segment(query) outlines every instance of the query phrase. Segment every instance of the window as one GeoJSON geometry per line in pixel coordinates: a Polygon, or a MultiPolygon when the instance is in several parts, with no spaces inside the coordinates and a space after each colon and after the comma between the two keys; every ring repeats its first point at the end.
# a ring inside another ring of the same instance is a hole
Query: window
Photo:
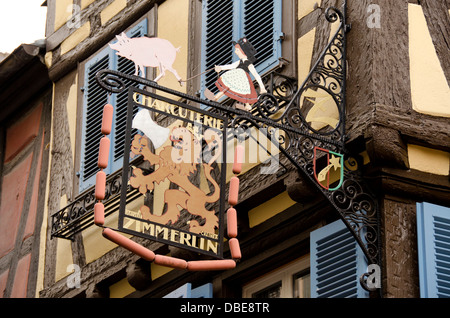
{"type": "Polygon", "coordinates": [[[316,298],[366,298],[370,295],[364,290],[360,284],[359,279],[362,274],[367,272],[367,261],[361,249],[350,232],[342,221],[339,220],[313,231],[310,235],[311,271],[311,297],[316,298]]]}
{"type": "Polygon", "coordinates": [[[310,294],[309,265],[309,256],[304,256],[261,277],[249,283],[243,287],[243,298],[309,298],[310,294]]]}
{"type": "MultiPolygon", "coordinates": [[[[101,137],[101,126],[103,107],[106,103],[111,103],[114,107],[113,129],[110,136],[111,144],[110,161],[105,171],[108,175],[122,167],[125,136],[125,132],[127,104],[127,91],[120,94],[113,94],[108,97],[108,93],[102,89],[97,83],[95,79],[95,75],[99,70],[104,69],[116,70],[125,73],[133,75],[135,70],[133,62],[125,58],[117,56],[115,51],[107,46],[87,62],[84,68],[83,109],[82,136],[80,173],[79,192],[82,192],[89,187],[95,184],[95,176],[98,170],[97,163],[99,142],[101,137]]],[[[144,19],[138,24],[126,33],[128,37],[137,37],[144,36],[147,32],[147,19],[144,19]]],[[[137,112],[137,108],[133,111],[137,112]]]]}
{"type": "Polygon", "coordinates": [[[424,202],[417,204],[418,247],[419,271],[420,293],[421,298],[450,298],[450,208],[448,208],[424,202]]]}
{"type": "Polygon", "coordinates": [[[282,283],[283,282],[279,281],[274,284],[262,290],[252,294],[252,298],[280,298],[281,296],[282,283]]]}
{"type": "Polygon", "coordinates": [[[310,288],[310,270],[308,269],[300,272],[294,275],[293,279],[294,281],[294,288],[293,292],[294,298],[309,298],[311,297],[310,288]]]}
{"type": "MultiPolygon", "coordinates": [[[[282,0],[263,0],[259,1],[245,0],[203,0],[202,15],[202,73],[218,65],[230,64],[238,59],[233,54],[232,41],[236,41],[245,36],[253,45],[257,51],[255,67],[260,75],[279,65],[279,60],[281,56],[282,20],[282,0]]],[[[206,87],[215,93],[218,91],[214,84],[217,79],[217,74],[212,70],[202,77],[201,89],[202,93],[206,87]]]]}

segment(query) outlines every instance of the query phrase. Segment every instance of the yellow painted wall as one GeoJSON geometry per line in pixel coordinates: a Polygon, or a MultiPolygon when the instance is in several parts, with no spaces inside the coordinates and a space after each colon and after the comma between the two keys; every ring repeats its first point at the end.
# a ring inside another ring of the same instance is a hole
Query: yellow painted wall
{"type": "Polygon", "coordinates": [[[53,59],[53,55],[52,51],[50,51],[46,53],[44,58],[45,64],[48,67],[46,68],[50,68],[52,65],[53,59]]]}
{"type": "Polygon", "coordinates": [[[122,10],[127,7],[127,0],[115,0],[109,5],[104,9],[100,12],[101,21],[102,26],[115,16],[122,10]]]}
{"type": "Polygon", "coordinates": [[[298,85],[302,85],[302,84],[308,75],[311,68],[312,62],[311,63],[312,57],[316,28],[313,29],[298,39],[297,46],[298,44],[298,85]]]}
{"type": "Polygon", "coordinates": [[[450,117],[450,89],[431,38],[423,11],[421,5],[409,4],[409,42],[410,68],[412,103],[413,109],[421,113],[437,116],[441,116],[450,117]]]}
{"type": "Polygon", "coordinates": [[[317,4],[319,7],[321,4],[321,0],[299,0],[298,3],[298,19],[300,19],[308,14],[314,10],[314,6],[317,4]]]}
{"type": "Polygon", "coordinates": [[[81,0],[81,10],[82,10],[88,6],[92,3],[96,1],[97,0],[81,0]]]}
{"type": "Polygon", "coordinates": [[[73,0],[56,0],[58,1],[54,1],[55,5],[55,22],[54,27],[55,31],[65,24],[72,15],[72,10],[73,0]]]}
{"type": "Polygon", "coordinates": [[[90,22],[88,21],[79,28],[64,40],[61,44],[61,55],[65,54],[74,48],[85,39],[89,37],[90,33],[90,22]]]}
{"type": "MultiPolygon", "coordinates": [[[[189,1],[183,0],[169,0],[162,3],[158,8],[158,23],[157,30],[158,37],[168,40],[173,44],[175,48],[180,48],[173,66],[183,80],[187,78],[188,53],[188,36],[189,24],[188,20],[189,16],[189,1]]],[[[174,75],[170,72],[167,71],[165,76],[159,80],[159,84],[163,86],[177,90],[181,92],[186,92],[186,85],[181,87],[174,75]]]]}
{"type": "Polygon", "coordinates": [[[55,280],[58,281],[64,278],[70,274],[67,270],[69,265],[73,264],[71,241],[63,239],[58,239],[57,246],[56,270],[55,273],[55,280]]]}
{"type": "Polygon", "coordinates": [[[423,171],[429,173],[440,175],[449,175],[450,163],[450,153],[438,150],[428,148],[420,146],[407,144],[409,164],[411,169],[423,171]]]}
{"type": "MultiPolygon", "coordinates": [[[[83,241],[84,246],[85,250],[86,259],[86,263],[89,263],[99,258],[118,246],[118,245],[114,243],[103,237],[101,228],[94,225],[82,231],[83,241]]],[[[108,216],[105,220],[105,226],[114,229],[118,229],[118,221],[119,213],[115,212],[108,216]]],[[[133,205],[142,205],[144,198],[142,195],[141,197],[133,201],[133,205]]],[[[129,238],[132,236],[125,234],[121,233],[125,237],[129,238]]],[[[133,210],[132,206],[126,207],[133,210]]]]}
{"type": "Polygon", "coordinates": [[[260,224],[290,207],[296,203],[296,202],[292,200],[289,196],[287,192],[284,192],[271,199],[252,209],[248,212],[249,224],[250,228],[254,227],[260,224]]]}
{"type": "Polygon", "coordinates": [[[123,279],[114,284],[109,287],[110,294],[110,298],[122,298],[130,294],[135,291],[137,290],[129,284],[126,278],[123,279]]]}

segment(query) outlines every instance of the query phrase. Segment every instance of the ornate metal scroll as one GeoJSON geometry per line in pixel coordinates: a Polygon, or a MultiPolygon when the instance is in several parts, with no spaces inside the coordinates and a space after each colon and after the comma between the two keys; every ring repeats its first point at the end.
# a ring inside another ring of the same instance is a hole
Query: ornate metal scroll
{"type": "MultiPolygon", "coordinates": [[[[55,237],[73,240],[75,234],[85,229],[93,224],[93,212],[94,206],[97,201],[95,198],[95,189],[92,187],[77,197],[74,201],[51,216],[52,221],[51,234],[51,238],[55,237]]],[[[105,204],[108,208],[108,215],[109,215],[117,211],[119,207],[119,199],[122,187],[122,179],[121,170],[107,177],[106,186],[105,204]]],[[[132,200],[138,196],[139,192],[128,186],[127,189],[127,199],[132,200]]],[[[132,165],[139,165],[143,159],[139,157],[134,162],[133,160],[132,165]]]]}
{"type": "MultiPolygon", "coordinates": [[[[326,9],[325,17],[329,23],[339,23],[337,30],[302,84],[297,90],[297,81],[283,76],[265,78],[269,93],[261,95],[252,112],[243,111],[226,105],[197,98],[159,85],[154,81],[109,70],[102,70],[95,76],[101,87],[112,93],[119,93],[125,90],[127,81],[142,85],[211,107],[211,111],[218,112],[229,119],[232,128],[238,128],[244,131],[251,127],[267,130],[269,138],[281,146],[280,150],[318,189],[336,210],[341,218],[353,235],[367,258],[368,263],[380,266],[379,209],[377,200],[366,184],[360,172],[360,162],[345,150],[345,98],[346,76],[346,33],[349,29],[345,15],[346,3],[343,12],[333,7],[326,9]],[[316,182],[314,172],[314,153],[317,148],[326,149],[332,152],[344,155],[345,163],[342,186],[332,191],[321,186],[316,182]]],[[[375,291],[367,286],[367,273],[361,276],[361,284],[367,291],[375,291]]]]}
{"type": "Polygon", "coordinates": [[[345,76],[346,72],[345,57],[345,34],[348,27],[345,23],[344,16],[337,8],[328,8],[325,13],[326,18],[330,23],[341,22],[338,30],[322,53],[305,80],[298,90],[288,86],[281,86],[281,91],[285,96],[284,101],[289,100],[287,104],[279,102],[279,97],[275,97],[274,94],[263,94],[256,105],[258,117],[267,119],[295,129],[295,133],[325,141],[343,149],[345,141],[345,76]],[[311,123],[318,117],[314,116],[324,104],[331,109],[331,113],[322,125],[316,126],[311,123]],[[279,115],[274,118],[275,113],[279,115]]]}

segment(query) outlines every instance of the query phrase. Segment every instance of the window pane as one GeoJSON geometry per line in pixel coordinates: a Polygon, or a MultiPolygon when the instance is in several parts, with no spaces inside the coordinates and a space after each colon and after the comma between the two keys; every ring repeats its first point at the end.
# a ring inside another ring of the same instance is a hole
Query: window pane
{"type": "Polygon", "coordinates": [[[252,298],[280,298],[281,294],[281,292],[282,282],[280,281],[262,290],[257,292],[252,295],[252,298]]]}
{"type": "Polygon", "coordinates": [[[293,297],[296,298],[309,298],[311,297],[310,292],[310,274],[308,269],[307,271],[303,271],[293,276],[293,282],[294,286],[293,297]]]}

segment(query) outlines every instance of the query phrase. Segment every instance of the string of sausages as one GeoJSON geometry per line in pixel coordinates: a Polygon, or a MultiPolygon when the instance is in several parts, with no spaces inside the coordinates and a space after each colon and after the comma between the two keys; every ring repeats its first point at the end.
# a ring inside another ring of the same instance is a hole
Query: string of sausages
{"type": "Polygon", "coordinates": [[[103,109],[101,132],[103,136],[100,141],[98,160],[98,166],[100,170],[96,173],[95,196],[97,202],[94,207],[94,224],[102,228],[102,235],[107,239],[123,247],[139,256],[145,260],[152,262],[156,264],[173,268],[194,271],[228,270],[236,267],[236,261],[241,260],[241,254],[240,245],[237,236],[238,232],[237,217],[237,213],[234,207],[238,203],[239,183],[239,179],[236,175],[241,174],[244,150],[240,144],[236,146],[233,168],[234,175],[230,181],[228,202],[230,206],[227,212],[227,232],[229,239],[229,248],[232,259],[214,260],[188,261],[174,257],[156,254],[152,251],[138,243],[122,235],[115,230],[105,226],[105,208],[103,202],[106,196],[106,174],[104,171],[108,165],[110,145],[110,140],[107,136],[111,133],[114,108],[111,104],[106,104],[103,109]]]}

